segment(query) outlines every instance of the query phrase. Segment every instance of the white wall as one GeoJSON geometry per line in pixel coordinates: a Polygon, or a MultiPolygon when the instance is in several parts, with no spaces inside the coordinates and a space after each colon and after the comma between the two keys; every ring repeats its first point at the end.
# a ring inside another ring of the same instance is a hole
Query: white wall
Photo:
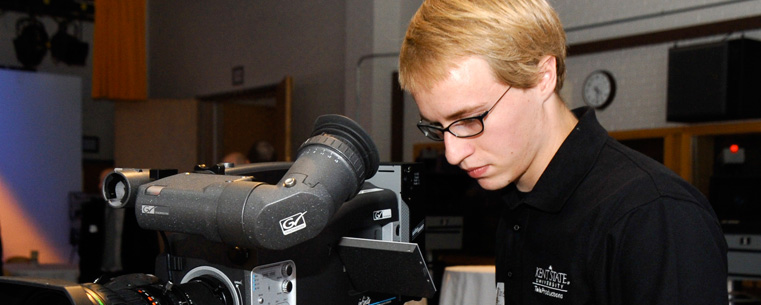
{"type": "MultiPolygon", "coordinates": [[[[598,111],[598,117],[602,125],[609,130],[622,130],[665,127],[678,124],[666,122],[666,109],[668,50],[676,43],[682,46],[735,38],[742,34],[749,38],[761,39],[759,30],[742,33],[678,41],[569,57],[567,61],[567,79],[561,94],[570,107],[582,106],[581,87],[586,76],[594,70],[603,69],[610,71],[616,77],[617,91],[614,101],[605,109],[598,111]]],[[[551,0],[566,28],[571,30],[567,35],[570,44],[627,36],[733,19],[761,14],[761,1],[680,0],[676,1],[638,1],[616,0],[599,1],[551,0]],[[671,11],[685,11],[677,14],[663,14],[671,11]],[[595,26],[601,23],[610,23],[606,25],[595,26]]]]}
{"type": "Polygon", "coordinates": [[[5,258],[13,256],[29,256],[31,250],[38,250],[41,263],[63,263],[68,261],[72,248],[68,243],[70,227],[68,197],[69,192],[77,192],[82,190],[81,115],[81,80],[77,77],[38,73],[0,70],[0,100],[3,106],[0,115],[0,192],[0,222],[3,244],[3,254],[5,258]]]}
{"type": "Polygon", "coordinates": [[[754,0],[647,0],[640,1],[620,0],[548,0],[557,11],[568,33],[568,42],[571,44],[632,35],[690,26],[757,15],[761,12],[761,2],[754,0]]]}
{"type": "MultiPolygon", "coordinates": [[[[604,69],[609,71],[616,77],[617,89],[615,99],[608,107],[597,111],[598,118],[603,126],[611,131],[622,130],[657,128],[684,125],[680,123],[666,122],[668,55],[668,50],[674,46],[673,42],[571,57],[568,61],[568,79],[565,84],[562,95],[567,104],[571,107],[584,106],[581,95],[582,83],[588,74],[597,69],[604,69]]],[[[723,35],[690,40],[679,41],[679,45],[698,44],[723,40],[727,37],[723,35]]],[[[745,38],[761,39],[761,31],[751,31],[744,33],[745,38]]],[[[738,38],[740,34],[732,34],[729,39],[738,38]]]]}

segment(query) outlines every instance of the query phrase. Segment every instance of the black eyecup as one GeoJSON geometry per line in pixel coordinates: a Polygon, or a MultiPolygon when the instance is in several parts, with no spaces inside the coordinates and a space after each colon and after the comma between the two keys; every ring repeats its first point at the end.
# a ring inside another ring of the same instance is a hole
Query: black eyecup
{"type": "Polygon", "coordinates": [[[343,139],[355,148],[362,159],[366,169],[365,180],[373,177],[377,171],[379,164],[379,153],[374,143],[370,137],[356,122],[345,116],[334,114],[327,114],[317,118],[314,125],[313,131],[310,137],[326,133],[343,139]]]}

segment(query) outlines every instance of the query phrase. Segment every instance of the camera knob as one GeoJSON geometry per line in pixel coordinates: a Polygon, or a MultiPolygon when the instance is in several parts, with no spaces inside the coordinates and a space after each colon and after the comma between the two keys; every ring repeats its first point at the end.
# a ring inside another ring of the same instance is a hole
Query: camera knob
{"type": "Polygon", "coordinates": [[[290,277],[293,273],[293,267],[291,264],[287,264],[282,266],[282,270],[281,271],[283,276],[286,277],[290,277]]]}
{"type": "Polygon", "coordinates": [[[287,280],[286,280],[282,282],[281,287],[282,292],[286,293],[290,293],[293,289],[293,284],[291,281],[287,280]]]}

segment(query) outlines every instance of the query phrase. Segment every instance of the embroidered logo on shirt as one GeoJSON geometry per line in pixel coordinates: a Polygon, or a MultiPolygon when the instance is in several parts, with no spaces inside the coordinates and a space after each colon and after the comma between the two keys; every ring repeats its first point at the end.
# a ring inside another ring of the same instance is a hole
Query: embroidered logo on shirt
{"type": "Polygon", "coordinates": [[[551,265],[546,269],[539,267],[536,268],[534,287],[534,292],[559,299],[563,299],[566,292],[568,292],[568,287],[571,283],[566,273],[555,271],[551,265]]]}

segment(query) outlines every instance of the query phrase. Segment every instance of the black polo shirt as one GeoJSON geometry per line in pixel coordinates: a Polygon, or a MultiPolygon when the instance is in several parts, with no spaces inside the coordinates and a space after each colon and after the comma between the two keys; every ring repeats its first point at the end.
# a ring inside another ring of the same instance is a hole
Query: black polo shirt
{"type": "Polygon", "coordinates": [[[520,193],[512,184],[503,190],[503,199],[507,205],[500,220],[497,235],[496,272],[498,304],[624,304],[727,304],[727,246],[717,218],[706,198],[697,190],[663,165],[614,141],[597,122],[594,111],[586,107],[573,110],[580,121],[561,146],[530,193],[520,193]]]}

